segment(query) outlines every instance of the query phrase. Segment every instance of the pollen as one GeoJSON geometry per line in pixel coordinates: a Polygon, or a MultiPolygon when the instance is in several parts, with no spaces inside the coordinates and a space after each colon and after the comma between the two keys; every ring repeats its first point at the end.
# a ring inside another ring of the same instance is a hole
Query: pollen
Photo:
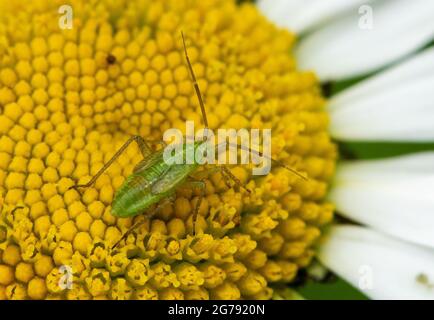
{"type": "Polygon", "coordinates": [[[317,80],[313,73],[298,71],[292,52],[295,36],[274,26],[260,14],[252,3],[239,4],[236,0],[187,1],[144,0],[140,1],[75,1],[72,5],[74,19],[72,29],[59,28],[58,1],[1,1],[0,35],[7,45],[0,60],[0,299],[271,299],[274,287],[291,286],[299,271],[307,267],[315,253],[314,248],[323,228],[333,219],[333,206],[324,200],[335,165],[337,153],[328,133],[328,118],[317,80]],[[210,128],[257,129],[272,129],[272,157],[308,177],[306,181],[276,165],[267,176],[252,176],[248,164],[228,167],[247,190],[226,182],[220,173],[212,173],[212,166],[203,167],[206,184],[205,196],[198,211],[197,232],[193,234],[193,215],[201,192],[183,186],[149,222],[141,215],[134,218],[117,218],[110,214],[113,196],[143,156],[134,144],[90,187],[76,192],[71,186],[88,182],[132,134],[159,141],[166,129],[177,128],[184,132],[184,120],[193,120],[197,128],[203,126],[199,105],[183,53],[181,31],[185,33],[187,49],[205,101],[210,128]],[[140,220],[140,225],[121,240],[122,235],[140,220]]]}

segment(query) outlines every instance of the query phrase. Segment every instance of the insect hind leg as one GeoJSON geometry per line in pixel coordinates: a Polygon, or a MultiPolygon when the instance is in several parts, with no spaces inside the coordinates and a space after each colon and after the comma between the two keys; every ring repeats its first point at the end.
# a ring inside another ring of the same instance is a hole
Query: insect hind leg
{"type": "Polygon", "coordinates": [[[124,240],[136,229],[142,225],[148,220],[150,219],[162,209],[165,205],[169,203],[173,203],[173,202],[175,198],[174,196],[170,196],[170,197],[165,199],[159,204],[157,206],[154,211],[150,214],[147,215],[142,219],[133,224],[121,237],[112,247],[111,249],[113,250],[124,240]]]}
{"type": "Polygon", "coordinates": [[[204,179],[200,180],[192,180],[188,181],[183,185],[185,186],[189,185],[194,188],[200,189],[202,191],[201,192],[195,206],[193,213],[193,217],[192,221],[193,225],[193,235],[196,235],[196,227],[197,219],[200,207],[205,196],[206,184],[204,179]]]}
{"type": "MultiPolygon", "coordinates": [[[[239,179],[227,168],[223,166],[219,166],[210,169],[201,171],[200,173],[196,173],[196,179],[201,174],[210,174],[216,172],[220,172],[222,176],[224,182],[228,188],[232,188],[230,181],[232,181],[240,188],[245,190],[249,193],[251,193],[250,189],[245,188],[239,179]]],[[[206,186],[205,181],[205,177],[200,180],[196,180],[188,181],[183,186],[189,185],[201,189],[201,193],[194,209],[193,214],[193,235],[197,234],[196,233],[196,229],[198,213],[202,202],[205,195],[206,186]]],[[[188,176],[194,179],[194,176],[188,176]]]]}
{"type": "Polygon", "coordinates": [[[220,167],[220,168],[223,179],[227,180],[225,182],[228,186],[229,180],[232,180],[238,188],[243,189],[249,193],[251,193],[251,190],[247,189],[241,182],[227,167],[224,166],[220,167]]]}
{"type": "Polygon", "coordinates": [[[132,142],[136,142],[144,158],[148,156],[153,152],[151,148],[141,136],[135,135],[127,140],[124,144],[113,156],[91,179],[88,183],[84,184],[79,184],[71,186],[69,189],[76,189],[78,192],[78,188],[87,188],[94,184],[97,179],[117,160],[132,142]]]}
{"type": "Polygon", "coordinates": [[[25,207],[20,205],[18,206],[17,206],[13,209],[11,211],[11,215],[13,215],[17,210],[21,209],[25,209],[25,207]]]}
{"type": "Polygon", "coordinates": [[[127,238],[130,233],[140,226],[145,223],[146,219],[143,219],[137,222],[126,231],[117,242],[113,245],[111,249],[114,250],[123,240],[127,238]]]}

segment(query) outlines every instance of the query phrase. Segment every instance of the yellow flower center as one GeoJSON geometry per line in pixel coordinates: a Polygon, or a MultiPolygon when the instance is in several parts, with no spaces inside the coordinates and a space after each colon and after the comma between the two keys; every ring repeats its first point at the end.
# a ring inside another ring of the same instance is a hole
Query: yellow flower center
{"type": "Polygon", "coordinates": [[[0,1],[0,191],[2,195],[0,223],[0,299],[88,299],[92,298],[129,299],[270,299],[276,284],[291,284],[299,269],[308,266],[314,254],[313,245],[320,235],[320,229],[332,219],[333,206],[322,201],[335,167],[336,151],[327,132],[328,118],[314,73],[297,71],[291,51],[295,36],[273,26],[250,4],[239,5],[229,0],[173,1],[160,0],[72,1],[72,29],[61,29],[59,23],[61,1],[0,1]],[[226,128],[272,128],[272,156],[308,176],[306,182],[283,168],[274,167],[266,177],[253,177],[247,165],[231,166],[231,171],[252,193],[225,185],[220,174],[209,174],[206,185],[206,195],[199,209],[198,234],[192,235],[192,216],[201,191],[180,187],[175,199],[128,236],[115,250],[111,248],[140,217],[124,219],[113,217],[110,212],[114,194],[141,159],[138,148],[132,145],[93,185],[81,194],[68,188],[77,183],[86,183],[131,135],[136,134],[148,139],[161,140],[163,131],[170,128],[184,129],[185,120],[202,123],[198,104],[182,51],[181,30],[186,34],[188,50],[204,99],[211,129],[226,128]]]}

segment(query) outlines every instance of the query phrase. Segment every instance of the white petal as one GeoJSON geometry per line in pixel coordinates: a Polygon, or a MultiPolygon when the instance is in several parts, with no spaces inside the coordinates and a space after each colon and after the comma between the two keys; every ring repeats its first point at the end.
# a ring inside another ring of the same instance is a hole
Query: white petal
{"type": "Polygon", "coordinates": [[[373,28],[369,29],[359,27],[359,22],[363,21],[365,12],[360,13],[356,10],[323,28],[316,31],[302,40],[296,53],[301,69],[313,69],[322,81],[344,79],[369,73],[400,59],[431,41],[434,35],[434,1],[418,0],[395,0],[391,1],[379,1],[371,4],[373,11],[373,28]]]}
{"type": "Polygon", "coordinates": [[[337,16],[348,10],[373,1],[374,0],[308,0],[259,0],[257,3],[258,7],[266,17],[280,27],[283,27],[297,33],[301,33],[311,29],[316,26],[337,16]]]}
{"type": "Polygon", "coordinates": [[[342,215],[353,220],[394,236],[423,245],[434,247],[434,198],[433,194],[434,186],[434,151],[413,155],[393,158],[385,160],[357,161],[343,163],[338,166],[335,181],[329,194],[329,198],[336,206],[337,211],[342,215]]]}
{"type": "Polygon", "coordinates": [[[367,228],[355,226],[334,226],[330,231],[319,248],[318,257],[321,262],[347,281],[373,299],[434,299],[434,289],[430,285],[434,283],[434,250],[426,248],[404,242],[394,238],[383,235],[367,228]]]}
{"type": "Polygon", "coordinates": [[[340,140],[389,141],[434,141],[434,89],[434,49],[429,49],[417,55],[411,59],[393,68],[358,84],[333,97],[329,102],[328,108],[331,119],[330,131],[333,137],[340,140]]]}
{"type": "Polygon", "coordinates": [[[380,93],[385,90],[399,85],[404,81],[409,82],[429,76],[434,73],[434,47],[421,52],[407,60],[374,76],[362,81],[340,93],[336,95],[330,100],[329,107],[330,110],[347,107],[356,100],[371,96],[376,93],[380,93]]]}

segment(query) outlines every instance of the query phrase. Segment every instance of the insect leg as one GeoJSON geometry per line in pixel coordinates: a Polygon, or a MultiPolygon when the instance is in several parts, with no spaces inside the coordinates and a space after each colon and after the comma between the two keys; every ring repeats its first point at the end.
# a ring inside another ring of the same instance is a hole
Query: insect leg
{"type": "Polygon", "coordinates": [[[145,219],[143,219],[137,222],[127,230],[117,242],[113,245],[111,249],[114,250],[121,242],[122,241],[127,238],[130,233],[135,229],[141,225],[145,222],[145,219]]]}
{"type": "MultiPolygon", "coordinates": [[[[244,189],[248,192],[251,193],[250,189],[246,189],[238,178],[234,175],[232,173],[229,169],[223,166],[219,166],[213,168],[196,173],[196,176],[202,173],[208,173],[208,174],[213,172],[220,171],[224,182],[228,188],[231,188],[230,180],[234,181],[235,184],[240,188],[244,189]]],[[[193,235],[197,234],[196,233],[196,226],[197,218],[201,203],[205,195],[205,189],[206,185],[204,180],[198,181],[188,181],[183,185],[189,184],[194,187],[200,188],[202,192],[196,204],[193,214],[193,235]]]]}
{"type": "Polygon", "coordinates": [[[126,231],[118,241],[112,246],[112,250],[116,248],[123,240],[127,238],[129,234],[137,228],[145,223],[146,221],[147,220],[151,218],[156,214],[168,203],[172,203],[174,200],[174,196],[170,196],[170,197],[165,199],[159,204],[157,206],[154,211],[150,214],[146,215],[145,218],[138,221],[126,231]]]}
{"type": "MultiPolygon", "coordinates": [[[[244,146],[230,143],[227,144],[230,146],[235,147],[235,148],[244,150],[256,155],[259,156],[263,157],[269,160],[273,163],[281,167],[282,167],[291,172],[300,178],[306,181],[309,179],[295,169],[289,167],[282,162],[271,157],[269,157],[265,155],[260,151],[254,150],[249,147],[244,146]]],[[[216,153],[220,152],[219,147],[220,149],[220,145],[226,145],[226,142],[223,143],[215,146],[216,153]]]]}
{"type": "Polygon", "coordinates": [[[221,174],[223,181],[228,188],[232,188],[232,186],[230,182],[231,179],[226,175],[222,172],[222,168],[218,166],[214,166],[214,167],[199,171],[194,173],[190,175],[190,177],[196,180],[203,180],[209,177],[210,174],[213,174],[218,172],[221,174]]]}
{"type": "Polygon", "coordinates": [[[238,187],[243,189],[245,190],[249,193],[251,193],[251,190],[250,190],[243,186],[243,185],[239,179],[227,168],[227,167],[224,166],[220,167],[222,175],[225,176],[225,179],[229,179],[228,178],[234,182],[238,187]]]}
{"type": "MultiPolygon", "coordinates": [[[[150,143],[157,144],[158,144],[163,148],[167,146],[167,143],[165,141],[161,140],[153,140],[147,139],[143,141],[150,143]]],[[[149,148],[148,145],[147,147],[149,148]]]]}
{"type": "MultiPolygon", "coordinates": [[[[238,188],[246,190],[249,194],[251,194],[251,190],[247,189],[241,182],[227,167],[223,166],[221,167],[220,167],[223,178],[227,180],[226,184],[228,184],[230,179],[231,180],[235,182],[234,183],[238,186],[238,188]]],[[[240,223],[241,219],[241,214],[242,213],[238,212],[236,219],[238,225],[240,223]]]]}
{"type": "Polygon", "coordinates": [[[20,209],[22,209],[26,208],[22,206],[18,206],[16,207],[11,211],[11,215],[13,215],[15,212],[16,211],[20,209]]]}
{"type": "Polygon", "coordinates": [[[235,176],[234,176],[230,170],[223,166],[213,166],[215,167],[205,169],[205,170],[200,171],[196,172],[190,176],[196,180],[203,180],[209,176],[211,174],[218,172],[222,175],[222,178],[225,184],[229,189],[232,188],[230,181],[234,181],[235,184],[239,187],[244,189],[248,192],[250,193],[250,190],[246,189],[242,184],[240,180],[235,176]]]}
{"type": "Polygon", "coordinates": [[[197,234],[196,233],[196,224],[199,210],[204,197],[205,196],[206,184],[204,180],[199,180],[201,181],[189,181],[185,182],[184,186],[189,185],[194,188],[197,188],[201,190],[201,193],[195,206],[193,213],[193,235],[197,234]]]}
{"type": "Polygon", "coordinates": [[[109,167],[126,149],[134,140],[137,143],[142,154],[145,157],[149,156],[152,152],[152,149],[148,145],[145,140],[141,137],[136,135],[131,137],[127,141],[114,155],[91,179],[87,184],[77,185],[71,186],[70,189],[87,188],[94,184],[95,182],[109,167]]]}

